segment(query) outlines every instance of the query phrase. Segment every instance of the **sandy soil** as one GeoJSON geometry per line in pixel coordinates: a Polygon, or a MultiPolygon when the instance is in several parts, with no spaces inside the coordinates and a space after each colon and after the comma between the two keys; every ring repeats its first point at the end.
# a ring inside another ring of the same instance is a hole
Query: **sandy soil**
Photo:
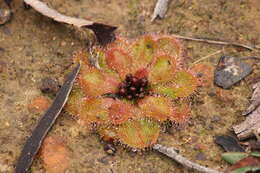
{"type": "MultiPolygon", "coordinates": [[[[19,155],[25,141],[32,131],[43,112],[37,113],[28,110],[28,106],[35,97],[44,96],[52,100],[50,96],[42,94],[40,90],[40,81],[47,76],[62,84],[64,77],[71,67],[71,57],[73,52],[89,45],[89,38],[78,37],[77,33],[62,24],[57,23],[40,15],[32,9],[24,9],[21,0],[14,0],[12,7],[14,14],[12,19],[9,23],[0,26],[0,169],[1,173],[13,172],[16,160],[19,155]]],[[[250,45],[260,43],[260,0],[239,0],[235,1],[217,0],[173,0],[170,5],[165,19],[149,22],[156,0],[120,0],[72,0],[68,1],[62,0],[45,0],[49,5],[64,14],[82,17],[96,21],[118,26],[117,34],[132,38],[139,36],[145,33],[156,33],[179,34],[196,37],[233,41],[250,45]]],[[[241,112],[246,108],[251,91],[252,79],[259,75],[259,67],[254,66],[255,72],[230,90],[224,91],[214,86],[201,90],[193,100],[193,116],[185,128],[172,129],[170,133],[161,134],[160,143],[178,148],[183,155],[196,162],[222,171],[228,165],[221,160],[220,156],[223,150],[213,142],[215,135],[232,133],[231,126],[242,121],[241,112]]],[[[73,119],[70,115],[63,113],[48,135],[62,136],[66,141],[66,145],[70,152],[70,165],[66,172],[73,173],[147,173],[192,172],[187,170],[173,161],[153,151],[134,153],[127,151],[120,145],[115,156],[109,156],[104,152],[102,143],[96,135],[90,134],[73,119]]],[[[259,56],[259,52],[244,50],[244,49],[184,41],[185,46],[191,63],[198,59],[223,49],[222,54],[240,57],[245,56],[259,56]]],[[[30,172],[37,173],[45,172],[41,160],[37,157],[30,172]]],[[[204,60],[215,65],[221,54],[219,54],[204,60]]],[[[252,59],[249,63],[256,63],[252,59]]]]}

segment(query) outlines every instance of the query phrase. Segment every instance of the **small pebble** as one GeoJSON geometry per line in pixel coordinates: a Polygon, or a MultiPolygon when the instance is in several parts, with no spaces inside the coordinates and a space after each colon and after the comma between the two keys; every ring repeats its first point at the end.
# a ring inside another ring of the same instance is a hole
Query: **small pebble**
{"type": "Polygon", "coordinates": [[[107,156],[103,156],[105,157],[102,157],[96,160],[100,161],[99,162],[104,164],[107,165],[109,164],[109,157],[107,156]]]}
{"type": "Polygon", "coordinates": [[[253,70],[252,66],[249,64],[244,62],[239,58],[238,57],[222,56],[219,61],[219,62],[215,71],[214,77],[214,81],[216,85],[221,87],[225,89],[229,89],[230,88],[235,84],[240,81],[252,72],[253,70]]]}
{"type": "Polygon", "coordinates": [[[215,115],[211,118],[211,122],[214,122],[212,123],[217,122],[221,121],[221,117],[217,115],[215,115]]]}
{"type": "Polygon", "coordinates": [[[223,149],[227,152],[244,152],[244,150],[240,145],[236,139],[234,137],[228,136],[222,135],[224,136],[216,136],[215,140],[215,144],[216,143],[222,147],[223,147],[223,149]]]}
{"type": "Polygon", "coordinates": [[[62,41],[61,44],[61,46],[66,46],[67,43],[64,41],[62,41]]]}
{"type": "Polygon", "coordinates": [[[7,66],[5,62],[1,61],[0,62],[0,73],[4,72],[6,70],[7,66]]]}
{"type": "Polygon", "coordinates": [[[2,25],[8,22],[11,18],[11,10],[8,8],[2,9],[4,8],[0,8],[0,25],[2,25]]]}
{"type": "Polygon", "coordinates": [[[10,7],[11,3],[13,0],[4,0],[6,4],[10,7]]]}
{"type": "Polygon", "coordinates": [[[204,153],[202,152],[198,152],[200,153],[196,154],[195,158],[197,159],[195,160],[202,160],[202,161],[207,159],[204,153]]]}
{"type": "Polygon", "coordinates": [[[250,142],[249,140],[249,145],[251,149],[256,150],[260,150],[260,141],[252,140],[250,142]]]}
{"type": "Polygon", "coordinates": [[[104,147],[104,151],[108,154],[110,155],[114,155],[116,152],[117,151],[114,145],[109,143],[106,143],[104,147]]]}
{"type": "Polygon", "coordinates": [[[13,34],[12,33],[12,32],[10,28],[6,26],[2,26],[2,30],[4,34],[9,35],[13,34]]]}
{"type": "Polygon", "coordinates": [[[216,96],[216,93],[212,91],[208,93],[208,96],[212,97],[216,96]]]}
{"type": "Polygon", "coordinates": [[[42,93],[51,94],[55,95],[59,89],[59,83],[55,80],[51,78],[47,77],[43,79],[42,80],[40,86],[40,91],[41,89],[42,93]]]}
{"type": "Polygon", "coordinates": [[[8,127],[10,126],[10,123],[9,122],[5,122],[5,126],[8,127]]]}

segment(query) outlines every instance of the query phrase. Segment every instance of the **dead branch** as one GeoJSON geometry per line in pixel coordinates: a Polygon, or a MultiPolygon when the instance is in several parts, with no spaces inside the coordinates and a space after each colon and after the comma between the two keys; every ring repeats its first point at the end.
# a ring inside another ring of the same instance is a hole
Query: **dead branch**
{"type": "Polygon", "coordinates": [[[203,42],[211,44],[225,45],[228,46],[240,47],[253,51],[259,51],[260,49],[260,47],[256,46],[250,46],[243,44],[232,42],[228,42],[220,41],[205,39],[200,38],[196,38],[184,36],[173,34],[171,34],[175,37],[181,39],[194,41],[203,42]]]}
{"type": "Polygon", "coordinates": [[[156,150],[161,153],[168,156],[169,157],[186,167],[196,170],[200,172],[207,173],[221,173],[221,172],[214,170],[210,168],[205,167],[191,161],[179,154],[173,149],[175,148],[170,148],[163,146],[159,144],[157,144],[153,146],[153,149],[156,150]]]}
{"type": "Polygon", "coordinates": [[[196,64],[201,61],[209,58],[210,57],[223,52],[222,50],[219,50],[215,52],[205,56],[197,60],[191,64],[191,66],[196,64]]]}

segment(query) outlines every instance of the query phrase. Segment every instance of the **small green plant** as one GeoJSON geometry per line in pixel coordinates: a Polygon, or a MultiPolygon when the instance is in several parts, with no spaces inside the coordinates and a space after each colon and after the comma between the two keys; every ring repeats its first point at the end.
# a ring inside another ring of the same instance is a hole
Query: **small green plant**
{"type": "Polygon", "coordinates": [[[66,109],[71,114],[76,116],[87,125],[91,124],[95,124],[96,130],[104,140],[113,140],[118,141],[132,148],[141,149],[148,147],[156,143],[161,127],[168,121],[172,121],[176,123],[185,123],[188,119],[190,115],[190,107],[186,98],[192,95],[196,90],[198,83],[197,77],[188,69],[184,67],[184,51],[181,43],[173,37],[162,35],[146,35],[136,40],[131,41],[119,38],[113,43],[104,48],[96,47],[89,52],[81,51],[75,55],[74,60],[82,64],[81,70],[75,86],[69,99],[66,109]]]}

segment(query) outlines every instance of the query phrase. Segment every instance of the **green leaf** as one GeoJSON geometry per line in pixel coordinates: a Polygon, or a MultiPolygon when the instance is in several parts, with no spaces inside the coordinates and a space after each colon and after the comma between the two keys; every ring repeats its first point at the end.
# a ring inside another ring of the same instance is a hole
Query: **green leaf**
{"type": "Polygon", "coordinates": [[[174,57],[172,57],[168,55],[159,55],[161,56],[157,56],[155,61],[151,66],[149,77],[148,79],[153,83],[158,83],[167,82],[173,79],[174,73],[176,69],[176,63],[174,57]]]}
{"type": "Polygon", "coordinates": [[[149,147],[155,143],[156,143],[157,139],[159,135],[160,129],[159,123],[151,119],[145,118],[146,119],[129,120],[125,123],[121,124],[117,129],[117,134],[119,138],[120,141],[124,144],[128,145],[129,147],[142,149],[148,147],[149,147]]]}
{"type": "Polygon", "coordinates": [[[130,73],[131,68],[132,64],[132,58],[123,50],[116,48],[112,48],[114,49],[108,49],[110,50],[106,51],[106,63],[110,69],[111,69],[117,72],[123,80],[125,78],[126,74],[130,73]]]}
{"type": "Polygon", "coordinates": [[[183,54],[183,50],[182,46],[179,41],[175,38],[174,37],[170,37],[166,36],[167,37],[162,37],[157,40],[156,41],[158,48],[158,50],[163,51],[163,52],[168,54],[176,58],[177,59],[182,58],[183,54]]]}
{"type": "Polygon", "coordinates": [[[135,71],[141,68],[145,68],[147,65],[151,63],[153,58],[156,51],[156,44],[152,37],[148,35],[145,36],[139,39],[135,42],[131,48],[131,54],[133,59],[133,63],[132,65],[134,69],[133,71],[135,71]]]}
{"type": "Polygon", "coordinates": [[[159,121],[163,121],[167,120],[168,116],[172,114],[172,104],[171,99],[164,97],[159,97],[147,96],[147,97],[139,101],[138,105],[147,117],[151,117],[159,121]]]}
{"type": "Polygon", "coordinates": [[[152,86],[152,90],[156,93],[160,94],[165,95],[174,99],[177,97],[187,97],[194,93],[197,88],[197,79],[190,73],[186,71],[177,71],[173,77],[172,81],[168,83],[164,84],[156,85],[157,86],[152,86]]]}
{"type": "Polygon", "coordinates": [[[243,152],[227,152],[222,154],[222,159],[231,164],[233,164],[244,158],[248,157],[248,154],[243,152]]]}
{"type": "Polygon", "coordinates": [[[173,99],[176,99],[178,96],[175,90],[173,89],[175,88],[165,86],[160,84],[152,86],[152,90],[153,92],[167,96],[173,99]]]}
{"type": "Polygon", "coordinates": [[[260,152],[251,152],[250,155],[256,157],[260,157],[260,152]]]}
{"type": "Polygon", "coordinates": [[[239,168],[232,171],[229,173],[247,173],[249,171],[256,171],[260,170],[260,166],[246,166],[248,167],[239,168]]]}

